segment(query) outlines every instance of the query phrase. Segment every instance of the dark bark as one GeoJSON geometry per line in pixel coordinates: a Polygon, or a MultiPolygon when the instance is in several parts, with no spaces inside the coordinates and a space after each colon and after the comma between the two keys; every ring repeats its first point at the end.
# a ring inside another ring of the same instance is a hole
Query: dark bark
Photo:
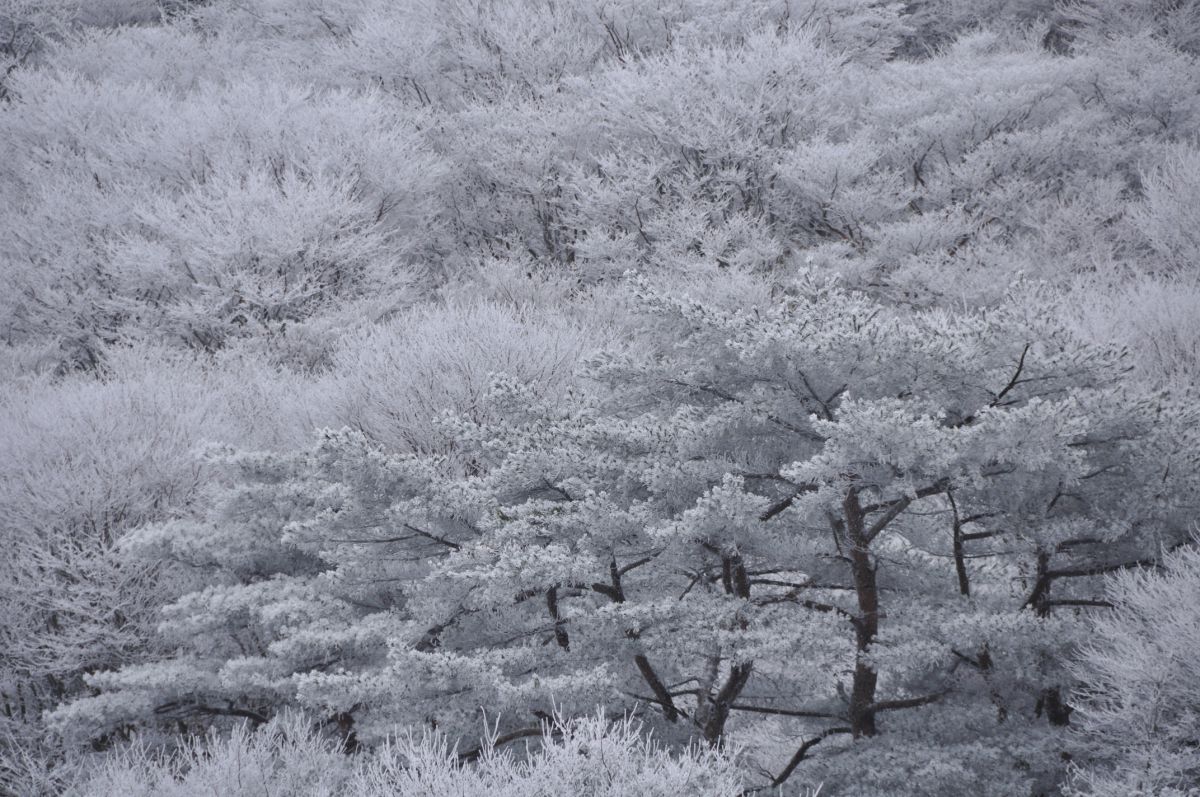
{"type": "Polygon", "coordinates": [[[664,713],[667,720],[671,722],[677,721],[679,717],[679,712],[669,691],[663,683],[644,654],[639,654],[634,657],[634,662],[643,678],[650,687],[664,713]]]}
{"type": "Polygon", "coordinates": [[[779,708],[767,706],[754,706],[734,703],[729,707],[733,710],[754,713],[793,717],[825,719],[844,719],[843,715],[822,711],[779,708]]]}
{"type": "MultiPolygon", "coordinates": [[[[708,744],[715,746],[721,743],[728,717],[734,703],[744,690],[751,676],[753,668],[753,662],[733,664],[723,684],[714,694],[705,689],[696,698],[708,704],[698,708],[697,717],[703,737],[708,744]]],[[[748,600],[751,592],[749,579],[742,556],[736,555],[722,557],[722,583],[727,594],[748,600]]]]}
{"type": "MultiPolygon", "coordinates": [[[[651,689],[667,720],[675,723],[680,715],[672,696],[644,653],[640,653],[634,656],[634,663],[643,679],[651,689]]],[[[615,603],[624,603],[625,596],[621,579],[622,570],[618,567],[615,558],[610,560],[610,584],[606,585],[598,583],[591,586],[595,591],[608,597],[615,603]]],[[[625,631],[627,638],[636,639],[639,635],[635,629],[625,631]]]]}
{"type": "Polygon", "coordinates": [[[863,512],[855,489],[851,489],[842,503],[846,530],[851,544],[848,552],[859,612],[854,624],[856,633],[856,661],[850,697],[849,715],[852,735],[856,738],[874,736],[877,732],[874,707],[879,674],[866,662],[866,655],[878,632],[879,598],[875,568],[868,549],[869,542],[865,533],[863,512]]]}
{"type": "Polygon", "coordinates": [[[1036,715],[1040,717],[1044,713],[1051,725],[1059,727],[1070,726],[1070,716],[1075,710],[1062,699],[1061,690],[1057,686],[1044,689],[1039,697],[1035,709],[1036,715]]]}
{"type": "Polygon", "coordinates": [[[729,676],[716,695],[710,696],[701,695],[699,699],[710,701],[710,707],[701,730],[705,740],[709,745],[716,746],[720,744],[724,734],[724,729],[735,700],[739,697],[749,680],[753,666],[751,662],[732,666],[729,676]]]}
{"type": "Polygon", "coordinates": [[[352,712],[340,712],[332,716],[329,721],[336,729],[340,742],[340,749],[347,754],[359,753],[363,748],[357,737],[354,727],[355,721],[352,712]]]}
{"type": "Polygon", "coordinates": [[[771,787],[778,787],[788,780],[798,766],[805,758],[810,750],[822,741],[830,736],[838,734],[852,733],[852,729],[844,727],[834,727],[821,732],[816,736],[805,741],[798,749],[781,772],[771,782],[771,787]]]}
{"type": "Polygon", "coordinates": [[[554,736],[558,735],[557,730],[549,728],[546,724],[517,730],[496,737],[489,746],[484,746],[458,754],[459,761],[464,763],[478,760],[484,752],[521,739],[547,736],[547,730],[551,731],[549,735],[554,736]]]}
{"type": "Polygon", "coordinates": [[[558,607],[557,594],[557,587],[551,587],[546,593],[546,602],[548,611],[554,622],[554,632],[556,641],[559,647],[569,651],[569,637],[565,627],[565,622],[561,617],[558,607]]]}
{"type": "Polygon", "coordinates": [[[970,596],[970,584],[965,563],[965,550],[962,526],[963,522],[959,514],[957,505],[951,492],[947,492],[947,497],[952,510],[953,524],[953,555],[960,594],[964,596],[970,596]]]}
{"type": "Polygon", "coordinates": [[[1044,550],[1039,549],[1037,553],[1034,587],[1025,605],[1033,610],[1038,617],[1049,617],[1050,609],[1048,599],[1052,578],[1049,573],[1050,554],[1044,550]]]}
{"type": "Polygon", "coordinates": [[[722,558],[722,578],[727,594],[746,599],[750,597],[750,583],[743,559],[739,554],[722,558]]]}

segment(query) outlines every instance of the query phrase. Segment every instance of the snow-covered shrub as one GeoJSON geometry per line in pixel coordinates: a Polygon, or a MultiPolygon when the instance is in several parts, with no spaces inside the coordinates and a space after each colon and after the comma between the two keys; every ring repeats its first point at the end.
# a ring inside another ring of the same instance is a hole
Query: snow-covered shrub
{"type": "Polygon", "coordinates": [[[1195,210],[1200,204],[1200,150],[1193,144],[1170,147],[1163,162],[1143,177],[1144,201],[1131,207],[1131,215],[1138,229],[1168,270],[1181,272],[1193,276],[1200,272],[1200,234],[1195,223],[1195,210]]]}
{"type": "Polygon", "coordinates": [[[1194,0],[1070,0],[1058,4],[1062,23],[1071,36],[1085,46],[1122,38],[1143,35],[1152,36],[1173,48],[1194,55],[1200,55],[1200,4],[1194,0]]]}
{"type": "Polygon", "coordinates": [[[0,116],[0,133],[15,154],[0,165],[0,195],[5,196],[7,217],[1,232],[3,336],[10,343],[42,338],[69,342],[95,360],[106,345],[128,338],[150,338],[214,351],[230,338],[276,334],[321,312],[337,313],[336,303],[370,296],[399,308],[411,299],[407,289],[422,279],[425,258],[438,238],[438,186],[445,170],[422,139],[420,114],[401,112],[375,93],[320,92],[246,78],[172,93],[147,83],[40,70],[14,75],[12,107],[0,116]]]}
{"type": "Polygon", "coordinates": [[[1082,279],[1070,293],[1078,299],[1069,314],[1078,317],[1081,333],[1094,339],[1111,341],[1138,353],[1132,363],[1150,380],[1164,379],[1193,384],[1200,382],[1200,291],[1196,272],[1185,272],[1178,274],[1132,276],[1115,283],[1110,281],[1097,285],[1082,279]]]}
{"type": "Polygon", "coordinates": [[[225,797],[266,797],[283,794],[299,797],[473,797],[548,797],[555,794],[576,797],[735,797],[742,792],[742,777],[732,757],[715,750],[691,749],[675,755],[655,743],[630,719],[611,722],[596,716],[572,721],[547,721],[543,734],[527,739],[523,745],[486,734],[469,762],[436,733],[402,733],[376,752],[350,757],[297,717],[279,719],[254,732],[243,724],[224,736],[215,734],[191,740],[169,756],[137,745],[108,756],[64,792],[72,797],[184,797],[215,793],[225,797]]]}
{"type": "Polygon", "coordinates": [[[373,441],[392,451],[444,451],[451,442],[435,422],[439,414],[450,409],[481,419],[492,414],[486,399],[492,374],[505,373],[521,380],[549,401],[566,390],[580,358],[603,345],[609,333],[601,324],[569,316],[570,307],[555,308],[542,304],[521,307],[478,298],[452,301],[444,305],[427,305],[397,314],[385,321],[342,337],[321,385],[339,422],[363,432],[373,441]]]}
{"type": "Polygon", "coordinates": [[[1081,733],[1089,746],[1088,758],[1076,773],[1071,794],[1093,797],[1191,797],[1200,793],[1200,653],[1200,549],[1191,545],[1168,556],[1161,570],[1133,570],[1113,575],[1108,593],[1115,610],[1094,618],[1091,638],[1079,651],[1075,668],[1080,680],[1076,705],[1081,733]]]}

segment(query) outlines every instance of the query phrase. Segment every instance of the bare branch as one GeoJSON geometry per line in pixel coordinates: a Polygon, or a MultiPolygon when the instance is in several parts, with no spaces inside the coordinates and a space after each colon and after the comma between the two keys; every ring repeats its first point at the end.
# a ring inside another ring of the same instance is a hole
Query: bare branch
{"type": "Polygon", "coordinates": [[[897,517],[911,504],[911,498],[905,497],[897,502],[885,512],[883,516],[880,518],[867,529],[864,535],[864,539],[867,543],[874,539],[897,517]]]}
{"type": "Polygon", "coordinates": [[[619,575],[624,575],[633,570],[654,560],[656,553],[620,567],[617,571],[619,575]]]}
{"type": "Polygon", "coordinates": [[[487,745],[457,755],[460,762],[471,762],[477,760],[485,751],[523,738],[540,737],[548,735],[556,735],[560,732],[545,725],[521,729],[498,736],[487,745]]]}
{"type": "Polygon", "coordinates": [[[420,536],[447,547],[456,550],[462,548],[459,544],[440,536],[423,530],[405,522],[404,528],[420,536]]]}
{"type": "Polygon", "coordinates": [[[878,701],[870,705],[869,710],[873,712],[889,711],[922,706],[936,702],[946,695],[949,690],[945,690],[931,694],[912,698],[878,701]]]}
{"type": "Polygon", "coordinates": [[[991,407],[999,407],[1000,403],[1008,393],[1021,383],[1020,378],[1024,368],[1026,357],[1030,349],[1030,344],[1027,343],[1024,347],[1020,356],[1014,373],[1008,384],[996,395],[991,403],[991,407]]]}
{"type": "Polygon", "coordinates": [[[763,513],[759,515],[759,520],[765,522],[770,520],[790,507],[794,503],[795,499],[801,495],[818,491],[817,485],[808,484],[803,485],[797,485],[794,493],[779,501],[766,509],[763,513]]]}
{"type": "MultiPolygon", "coordinates": [[[[667,379],[668,384],[710,394],[725,401],[740,404],[745,404],[744,400],[719,388],[713,386],[693,384],[681,380],[667,379]]],[[[771,423],[804,438],[818,442],[824,442],[824,438],[811,430],[797,426],[772,414],[765,414],[766,420],[771,423]]]]}
{"type": "Polygon", "coordinates": [[[157,706],[154,710],[154,714],[196,714],[216,716],[228,716],[248,719],[256,725],[264,724],[269,721],[269,717],[262,713],[251,709],[237,707],[230,703],[224,707],[210,706],[199,704],[190,704],[176,701],[157,706]]]}
{"type": "MultiPolygon", "coordinates": [[[[905,496],[897,499],[874,504],[869,504],[861,508],[862,515],[866,515],[885,510],[891,512],[899,505],[903,505],[900,511],[913,502],[914,496],[905,496]]],[[[952,487],[951,479],[943,478],[935,482],[919,489],[915,493],[915,499],[920,499],[944,493],[952,487]]],[[[894,514],[888,521],[894,518],[894,514]]]]}
{"type": "Polygon", "coordinates": [[[1048,579],[1094,576],[1106,574],[1126,569],[1142,567],[1156,568],[1161,565],[1157,557],[1151,557],[1127,562],[1122,562],[1086,567],[1049,570],[1045,574],[1048,579]]]}
{"type": "Polygon", "coordinates": [[[676,722],[680,714],[679,710],[675,705],[671,695],[644,654],[637,654],[633,660],[643,678],[650,687],[656,698],[656,702],[663,708],[664,715],[669,722],[676,722]]]}
{"type": "MultiPolygon", "coordinates": [[[[639,701],[663,707],[665,707],[665,704],[655,698],[630,692],[626,692],[625,694],[639,701]]],[[[689,715],[685,710],[677,708],[679,715],[687,718],[689,715]]],[[[690,692],[695,694],[695,689],[690,692]]],[[[682,695],[686,693],[678,693],[682,695]]]]}
{"type": "Polygon", "coordinates": [[[836,613],[846,618],[852,623],[858,622],[858,618],[850,612],[835,605],[799,598],[795,590],[782,595],[768,596],[760,596],[752,601],[755,605],[762,606],[784,603],[794,603],[805,608],[825,613],[836,613]]]}
{"type": "Polygon", "coordinates": [[[771,707],[754,706],[735,703],[730,705],[730,709],[752,713],[818,719],[846,719],[842,715],[826,712],[811,710],[784,709],[771,707]]]}
{"type": "Polygon", "coordinates": [[[827,738],[834,735],[852,733],[852,728],[839,726],[824,730],[816,736],[803,742],[783,770],[771,782],[770,787],[778,787],[788,780],[800,763],[804,760],[811,749],[827,738]]]}
{"type": "Polygon", "coordinates": [[[1043,602],[1043,605],[1052,607],[1059,606],[1093,607],[1106,608],[1112,608],[1113,604],[1109,601],[1098,599],[1054,599],[1043,602]]]}
{"type": "Polygon", "coordinates": [[[757,584],[773,586],[788,587],[796,590],[801,589],[817,589],[832,590],[853,591],[854,587],[850,586],[810,583],[802,583],[770,579],[752,578],[750,582],[753,585],[757,584]]]}

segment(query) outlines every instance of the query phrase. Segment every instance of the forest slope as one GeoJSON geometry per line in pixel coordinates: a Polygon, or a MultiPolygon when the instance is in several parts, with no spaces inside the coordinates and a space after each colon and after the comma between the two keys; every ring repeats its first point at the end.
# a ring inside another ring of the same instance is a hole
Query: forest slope
{"type": "Polygon", "coordinates": [[[1200,361],[1200,2],[1149,0],[659,0],[108,0],[0,1],[0,544],[0,790],[35,793],[273,793],[541,793],[554,772],[576,794],[730,793],[774,787],[832,795],[1198,794],[1196,640],[1194,521],[1200,484],[1196,383],[1200,361]]]}

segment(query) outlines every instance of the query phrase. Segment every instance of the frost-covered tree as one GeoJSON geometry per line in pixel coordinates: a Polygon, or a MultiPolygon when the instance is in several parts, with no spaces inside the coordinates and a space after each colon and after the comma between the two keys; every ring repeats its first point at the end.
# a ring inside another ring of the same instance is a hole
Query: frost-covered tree
{"type": "MultiPolygon", "coordinates": [[[[937,312],[908,317],[816,280],[750,310],[745,293],[721,305],[644,288],[652,334],[676,345],[597,364],[590,376],[613,384],[611,395],[571,410],[548,406],[499,426],[465,426],[485,462],[468,508],[505,507],[473,520],[483,536],[451,553],[434,572],[442,584],[460,583],[451,606],[488,612],[483,628],[461,619],[438,637],[451,650],[459,627],[486,663],[507,640],[501,671],[526,688],[532,671],[545,691],[583,694],[612,671],[605,659],[621,639],[630,659],[618,689],[659,706],[667,720],[689,719],[698,734],[715,743],[737,713],[826,718],[808,742],[836,733],[868,739],[890,724],[912,734],[897,744],[920,757],[961,756],[947,772],[925,775],[922,793],[956,789],[965,768],[995,769],[997,794],[1014,788],[1000,773],[1032,761],[999,762],[953,744],[971,692],[1002,727],[1011,714],[1044,714],[1052,727],[1067,723],[1054,651],[1071,633],[1069,620],[1050,618],[1056,608],[1097,604],[1071,582],[1123,565],[1179,533],[1169,504],[1192,501],[1193,454],[1174,439],[1186,404],[1139,393],[1123,381],[1119,355],[1075,341],[1036,304],[959,317],[937,312]],[[944,732],[919,732],[891,713],[941,702],[954,709],[930,708],[944,732]],[[526,616],[517,627],[497,626],[514,596],[525,596],[526,616]],[[552,640],[573,683],[546,676],[559,670],[543,658],[552,640]],[[996,560],[977,570],[975,557],[996,560]]],[[[840,788],[902,789],[906,771],[872,770],[868,745],[857,771],[851,754],[817,778],[840,788]]],[[[517,409],[532,402],[511,384],[499,393],[517,409]]],[[[785,779],[813,745],[805,743],[774,779],[785,779]]],[[[400,672],[412,668],[409,658],[392,651],[400,672]]]]}
{"type": "MultiPolygon", "coordinates": [[[[450,300],[447,304],[429,304],[344,336],[330,357],[331,369],[320,383],[337,421],[363,432],[370,440],[394,452],[441,451],[454,444],[437,422],[437,415],[452,408],[481,420],[491,414],[486,399],[492,373],[510,373],[553,402],[565,389],[580,358],[615,334],[610,324],[586,317],[566,298],[555,306],[540,298],[525,299],[507,294],[512,282],[503,280],[505,290],[493,299],[450,300]]],[[[498,271],[503,265],[489,264],[498,271]]]]}
{"type": "MultiPolygon", "coordinates": [[[[0,759],[11,765],[28,755],[54,757],[54,742],[42,734],[43,713],[82,688],[82,674],[142,660],[151,652],[160,605],[180,587],[163,588],[155,564],[129,560],[119,546],[128,529],[190,512],[210,475],[193,450],[205,440],[257,440],[264,447],[292,448],[308,437],[301,420],[307,412],[295,378],[271,370],[258,360],[253,378],[240,369],[200,364],[144,348],[112,353],[103,382],[82,374],[57,379],[49,375],[8,379],[0,396],[0,533],[6,552],[0,572],[0,759]]],[[[19,794],[33,791],[28,784],[10,788],[19,794]]]]}
{"type": "Polygon", "coordinates": [[[1113,576],[1108,594],[1115,611],[1095,617],[1090,641],[1082,648],[1075,668],[1080,682],[1077,710],[1083,735],[1095,748],[1095,762],[1076,773],[1072,794],[1112,797],[1119,795],[1195,795],[1200,777],[1200,700],[1197,652],[1200,648],[1200,612],[1195,599],[1200,586],[1200,553],[1191,546],[1167,557],[1162,570],[1132,570],[1113,576]]]}
{"type": "Polygon", "coordinates": [[[1010,304],[984,313],[901,312],[809,274],[774,296],[759,281],[717,274],[705,286],[708,299],[635,280],[644,335],[627,349],[594,359],[573,393],[547,402],[518,380],[500,379],[489,394],[490,418],[453,414],[444,419],[457,447],[452,456],[388,456],[352,432],[326,433],[317,447],[299,456],[229,455],[236,481],[207,522],[150,527],[132,541],[142,556],[210,573],[207,585],[167,607],[161,628],[170,658],[89,679],[102,693],[59,710],[57,723],[91,734],[160,719],[230,714],[266,720],[280,705],[299,704],[320,712],[363,743],[411,721],[465,734],[483,708],[501,713],[505,733],[521,735],[555,709],[581,713],[594,703],[652,707],[664,734],[716,743],[782,717],[774,731],[803,739],[783,760],[759,759],[778,784],[790,779],[821,739],[849,737],[805,771],[812,785],[899,791],[918,769],[871,766],[873,754],[943,762],[920,772],[922,793],[952,793],[973,772],[990,771],[996,795],[1052,774],[1069,714],[1058,650],[1082,632],[1076,608],[1101,604],[1088,579],[1149,555],[1178,536],[1178,507],[1193,500],[1195,456],[1186,439],[1186,403],[1133,384],[1120,352],[1076,340],[1033,292],[1016,292],[1010,304]]]}

